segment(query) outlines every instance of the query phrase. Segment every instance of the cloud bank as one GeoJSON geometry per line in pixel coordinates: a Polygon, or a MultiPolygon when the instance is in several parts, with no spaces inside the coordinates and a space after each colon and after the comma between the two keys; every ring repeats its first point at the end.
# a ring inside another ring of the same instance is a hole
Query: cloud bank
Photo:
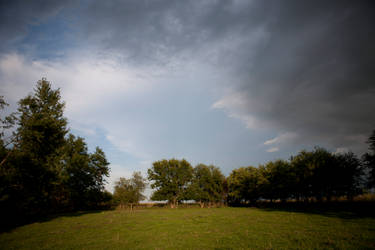
{"type": "Polygon", "coordinates": [[[285,158],[305,147],[324,146],[333,151],[351,150],[362,154],[366,149],[365,140],[375,127],[375,91],[373,66],[375,57],[374,4],[370,1],[240,1],[95,1],[58,1],[2,2],[0,7],[0,91],[13,103],[30,91],[37,80],[45,76],[62,90],[64,99],[67,103],[66,112],[74,128],[109,148],[118,170],[126,157],[133,159],[125,163],[135,169],[138,164],[166,157],[185,157],[192,161],[218,164],[228,171],[239,165],[260,163],[271,156],[285,158]],[[125,157],[120,157],[118,152],[123,152],[125,157]]]}

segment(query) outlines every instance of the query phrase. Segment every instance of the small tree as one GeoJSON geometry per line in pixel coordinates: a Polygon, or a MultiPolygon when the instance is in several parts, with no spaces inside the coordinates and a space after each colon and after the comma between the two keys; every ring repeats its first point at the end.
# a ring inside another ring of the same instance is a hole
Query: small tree
{"type": "Polygon", "coordinates": [[[137,204],[141,201],[145,199],[145,197],[142,193],[146,187],[145,179],[142,177],[140,172],[134,172],[132,178],[128,179],[124,178],[120,178],[116,183],[115,185],[114,198],[119,204],[121,208],[123,208],[127,205],[130,205],[131,210],[133,210],[133,205],[137,204]]]}
{"type": "Polygon", "coordinates": [[[171,208],[175,208],[179,200],[183,200],[186,196],[186,191],[192,179],[193,175],[193,169],[189,162],[184,159],[180,160],[174,159],[169,160],[165,160],[154,162],[152,168],[148,170],[148,179],[153,182],[150,187],[158,189],[153,193],[151,200],[168,200],[171,206],[171,208]]]}

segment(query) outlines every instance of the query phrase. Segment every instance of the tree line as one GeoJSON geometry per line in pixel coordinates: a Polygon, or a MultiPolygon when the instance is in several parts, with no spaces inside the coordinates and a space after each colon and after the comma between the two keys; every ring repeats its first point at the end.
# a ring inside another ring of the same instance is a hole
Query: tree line
{"type": "Polygon", "coordinates": [[[8,105],[2,96],[0,99],[0,108],[2,112],[0,119],[0,209],[1,214],[7,218],[19,218],[44,214],[50,212],[85,209],[98,207],[110,198],[110,194],[104,190],[105,177],[109,176],[109,163],[102,149],[96,147],[95,152],[89,153],[84,138],[78,137],[70,133],[67,120],[63,114],[65,103],[61,101],[60,90],[54,90],[46,79],[38,81],[33,93],[20,100],[18,104],[17,112],[8,115],[4,115],[4,108],[8,105]]]}
{"type": "Polygon", "coordinates": [[[289,161],[279,160],[269,162],[256,168],[251,166],[233,170],[228,179],[229,190],[228,195],[228,199],[230,203],[254,202],[260,199],[266,199],[270,201],[277,200],[284,201],[288,199],[293,199],[297,201],[307,201],[313,199],[317,201],[330,200],[334,197],[346,196],[349,200],[363,191],[363,169],[360,160],[353,153],[333,154],[322,148],[316,148],[312,151],[302,151],[295,156],[292,156],[289,161]]]}
{"type": "MultiPolygon", "coordinates": [[[[115,183],[114,195],[104,190],[105,178],[109,176],[109,163],[102,149],[96,147],[95,151],[90,153],[84,139],[69,133],[68,122],[63,113],[65,105],[61,98],[59,89],[54,90],[46,79],[38,81],[33,93],[18,101],[18,111],[5,116],[6,101],[0,96],[0,213],[7,218],[19,218],[52,212],[98,208],[109,203],[110,201],[123,207],[136,204],[145,197],[142,193],[146,187],[146,180],[136,171],[131,179],[121,178],[115,183]]],[[[231,204],[252,203],[262,200],[284,200],[292,199],[297,201],[318,200],[330,200],[334,197],[345,196],[350,199],[368,189],[375,188],[375,130],[369,138],[369,151],[360,158],[350,152],[338,154],[332,153],[322,148],[316,148],[311,151],[302,151],[288,160],[276,160],[257,167],[251,166],[234,169],[227,178],[217,166],[200,164],[194,167],[186,160],[173,159],[156,161],[148,171],[147,179],[154,190],[150,200],[167,200],[171,207],[176,207],[180,201],[193,200],[199,203],[201,207],[209,207],[226,203],[231,204]]]]}
{"type": "MultiPolygon", "coordinates": [[[[349,200],[365,191],[375,187],[375,130],[368,140],[370,150],[359,159],[353,152],[340,153],[332,153],[323,148],[317,147],[311,151],[302,151],[288,160],[281,160],[271,161],[263,165],[243,167],[233,170],[228,177],[224,176],[219,168],[212,165],[199,164],[193,168],[186,159],[179,160],[175,159],[156,161],[148,171],[148,178],[154,191],[151,197],[154,201],[166,200],[173,209],[181,201],[193,200],[199,203],[201,207],[226,204],[232,205],[247,204],[253,204],[260,200],[275,201],[286,201],[292,199],[296,201],[329,201],[334,197],[345,197],[349,200]]],[[[130,203],[127,198],[122,199],[119,190],[127,189],[118,181],[115,188],[114,197],[123,204],[130,203]]],[[[136,183],[135,178],[140,182],[145,181],[138,172],[128,182],[136,183]]],[[[136,193],[144,191],[144,185],[137,189],[134,185],[131,190],[136,193]]],[[[132,198],[131,203],[135,204],[144,197],[132,198]]]]}

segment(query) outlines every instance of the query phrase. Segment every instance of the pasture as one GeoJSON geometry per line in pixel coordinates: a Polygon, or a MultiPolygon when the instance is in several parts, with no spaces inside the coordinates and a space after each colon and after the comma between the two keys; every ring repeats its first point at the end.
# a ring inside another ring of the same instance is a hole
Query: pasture
{"type": "Polygon", "coordinates": [[[100,211],[83,213],[75,213],[52,217],[48,219],[19,227],[0,234],[0,248],[5,249],[166,249],[269,249],[320,249],[324,248],[341,249],[367,249],[375,248],[375,217],[356,217],[349,214],[321,214],[283,211],[252,208],[227,208],[180,208],[176,209],[160,208],[151,208],[132,211],[126,210],[100,211]]]}

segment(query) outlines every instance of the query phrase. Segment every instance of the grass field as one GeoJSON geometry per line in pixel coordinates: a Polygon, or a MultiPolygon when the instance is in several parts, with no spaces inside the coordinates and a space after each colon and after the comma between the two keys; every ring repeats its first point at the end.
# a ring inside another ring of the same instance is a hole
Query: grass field
{"type": "Polygon", "coordinates": [[[375,249],[375,218],[344,216],[337,214],[314,214],[250,208],[213,208],[209,209],[189,208],[170,209],[162,208],[154,208],[132,211],[105,211],[86,213],[77,213],[59,216],[48,220],[27,225],[0,234],[0,249],[51,249],[158,249],[245,249],[250,248],[271,249],[288,249],[292,248],[305,249],[319,249],[323,248],[342,249],[375,249]]]}

